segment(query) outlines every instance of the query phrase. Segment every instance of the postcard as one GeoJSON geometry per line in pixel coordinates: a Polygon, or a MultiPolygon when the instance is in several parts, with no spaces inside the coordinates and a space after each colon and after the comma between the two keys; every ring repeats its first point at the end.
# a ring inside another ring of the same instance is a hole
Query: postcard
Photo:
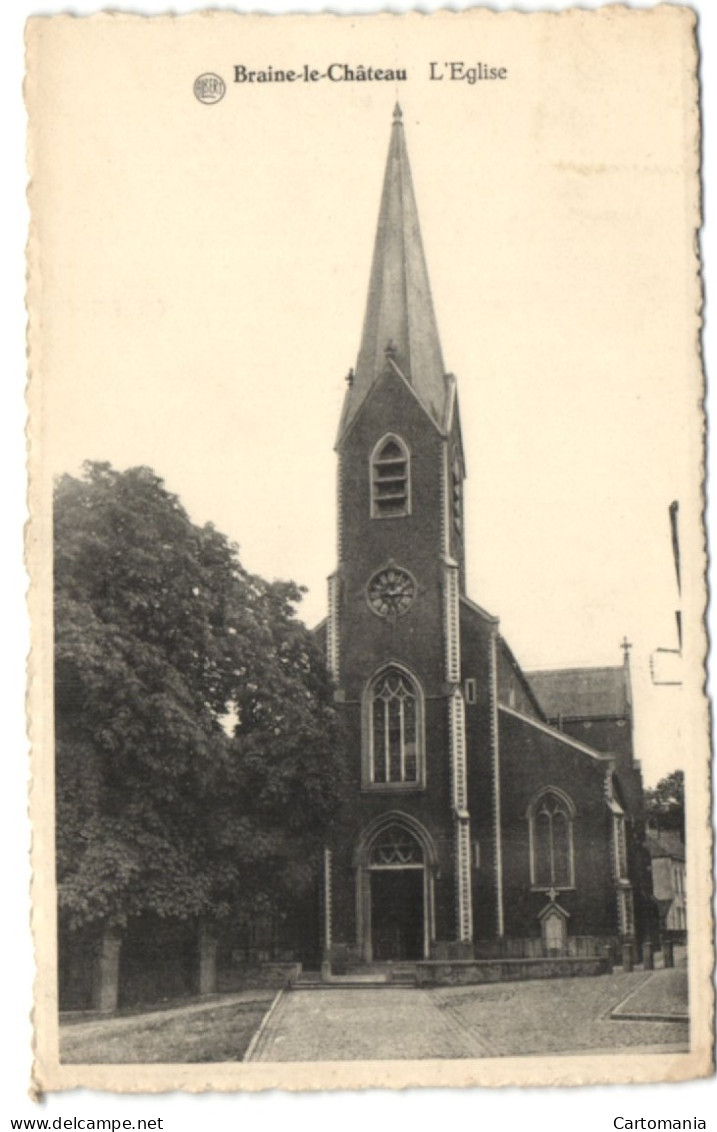
{"type": "Polygon", "coordinates": [[[37,958],[35,1090],[84,1087],[129,1092],[632,1082],[694,1079],[712,1072],[712,962],[709,717],[705,688],[704,382],[700,349],[700,132],[694,12],[666,5],[649,10],[293,16],[38,16],[27,23],[27,88],[31,221],[28,251],[31,509],[33,911],[37,958]]]}

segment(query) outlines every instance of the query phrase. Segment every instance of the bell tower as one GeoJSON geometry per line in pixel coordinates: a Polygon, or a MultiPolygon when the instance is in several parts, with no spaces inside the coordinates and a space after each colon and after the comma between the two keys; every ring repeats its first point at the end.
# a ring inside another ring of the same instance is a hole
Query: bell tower
{"type": "Polygon", "coordinates": [[[461,670],[459,601],[464,589],[462,488],[465,471],[454,377],[445,373],[421,236],[401,112],[397,105],[393,117],[362,336],[355,372],[350,375],[338,436],[338,568],[330,580],[327,655],[346,729],[351,792],[334,861],[333,894],[332,928],[366,960],[428,958],[437,938],[468,943],[472,940],[470,818],[467,805],[465,723],[461,670]],[[355,911],[336,896],[340,887],[356,888],[355,911]]]}

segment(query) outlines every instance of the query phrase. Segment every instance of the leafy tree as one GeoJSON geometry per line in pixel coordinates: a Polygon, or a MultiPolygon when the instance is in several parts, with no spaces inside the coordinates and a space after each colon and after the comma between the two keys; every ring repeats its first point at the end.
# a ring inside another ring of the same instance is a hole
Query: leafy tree
{"type": "Polygon", "coordinates": [[[659,781],[655,787],[645,790],[645,811],[648,822],[654,823],[659,829],[679,832],[684,842],[685,836],[685,817],[684,774],[683,770],[675,770],[659,781]]]}
{"type": "Polygon", "coordinates": [[[343,772],[332,691],[320,649],[294,613],[302,591],[292,583],[268,583],[244,571],[235,546],[211,526],[194,526],[178,500],[147,467],[118,472],[107,463],[91,463],[80,478],[65,476],[57,484],[55,499],[55,613],[57,878],[62,921],[73,928],[96,924],[120,929],[129,918],[149,911],[165,917],[223,917],[234,911],[278,902],[308,884],[321,844],[339,803],[343,772]]]}

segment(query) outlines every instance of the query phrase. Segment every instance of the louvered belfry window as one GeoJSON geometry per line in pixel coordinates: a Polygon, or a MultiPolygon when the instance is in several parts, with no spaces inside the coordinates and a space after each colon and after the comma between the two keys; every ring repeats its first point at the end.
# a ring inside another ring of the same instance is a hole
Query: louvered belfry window
{"type": "Polygon", "coordinates": [[[390,436],[378,445],[373,455],[371,469],[372,517],[384,518],[409,515],[410,511],[410,479],[408,449],[398,437],[390,436]]]}

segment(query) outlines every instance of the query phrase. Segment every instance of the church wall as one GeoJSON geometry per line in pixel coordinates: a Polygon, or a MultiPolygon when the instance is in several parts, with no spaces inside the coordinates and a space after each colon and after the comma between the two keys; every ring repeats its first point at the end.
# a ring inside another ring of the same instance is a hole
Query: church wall
{"type": "Polygon", "coordinates": [[[654,935],[654,910],[649,857],[644,847],[644,799],[642,773],[639,764],[633,759],[633,738],[630,718],[624,716],[587,720],[564,720],[562,730],[599,751],[609,752],[615,758],[615,772],[619,786],[621,803],[627,808],[628,870],[633,886],[637,939],[654,935]]]}
{"type": "Polygon", "coordinates": [[[499,642],[498,653],[498,690],[499,702],[532,717],[541,718],[532,699],[526,690],[509,657],[499,642]]]}
{"type": "Polygon", "coordinates": [[[473,899],[474,939],[493,939],[496,933],[495,868],[495,846],[490,687],[491,671],[491,638],[495,627],[472,610],[463,607],[461,623],[461,649],[464,680],[473,678],[476,682],[476,704],[465,703],[468,792],[468,806],[471,817],[471,838],[473,845],[472,893],[473,899]],[[476,843],[478,847],[476,865],[476,843]]]}
{"type": "Polygon", "coordinates": [[[626,767],[632,762],[632,735],[629,717],[607,717],[600,719],[563,719],[561,729],[567,734],[599,751],[615,754],[626,767]]]}
{"type": "Polygon", "coordinates": [[[633,738],[630,717],[610,717],[601,719],[582,720],[574,719],[563,720],[562,729],[565,733],[592,747],[598,751],[609,753],[615,756],[617,774],[624,800],[631,813],[638,822],[643,821],[643,794],[642,775],[633,758],[633,738]]]}
{"type": "Polygon", "coordinates": [[[538,915],[549,899],[544,888],[532,892],[527,812],[533,798],[543,788],[553,785],[571,798],[576,811],[573,829],[575,889],[560,891],[557,896],[558,903],[569,913],[568,935],[607,936],[617,932],[616,907],[611,850],[611,815],[605,799],[605,764],[519,719],[501,711],[500,718],[501,798],[503,821],[503,867],[506,932],[508,936],[537,936],[541,933],[538,915]]]}

